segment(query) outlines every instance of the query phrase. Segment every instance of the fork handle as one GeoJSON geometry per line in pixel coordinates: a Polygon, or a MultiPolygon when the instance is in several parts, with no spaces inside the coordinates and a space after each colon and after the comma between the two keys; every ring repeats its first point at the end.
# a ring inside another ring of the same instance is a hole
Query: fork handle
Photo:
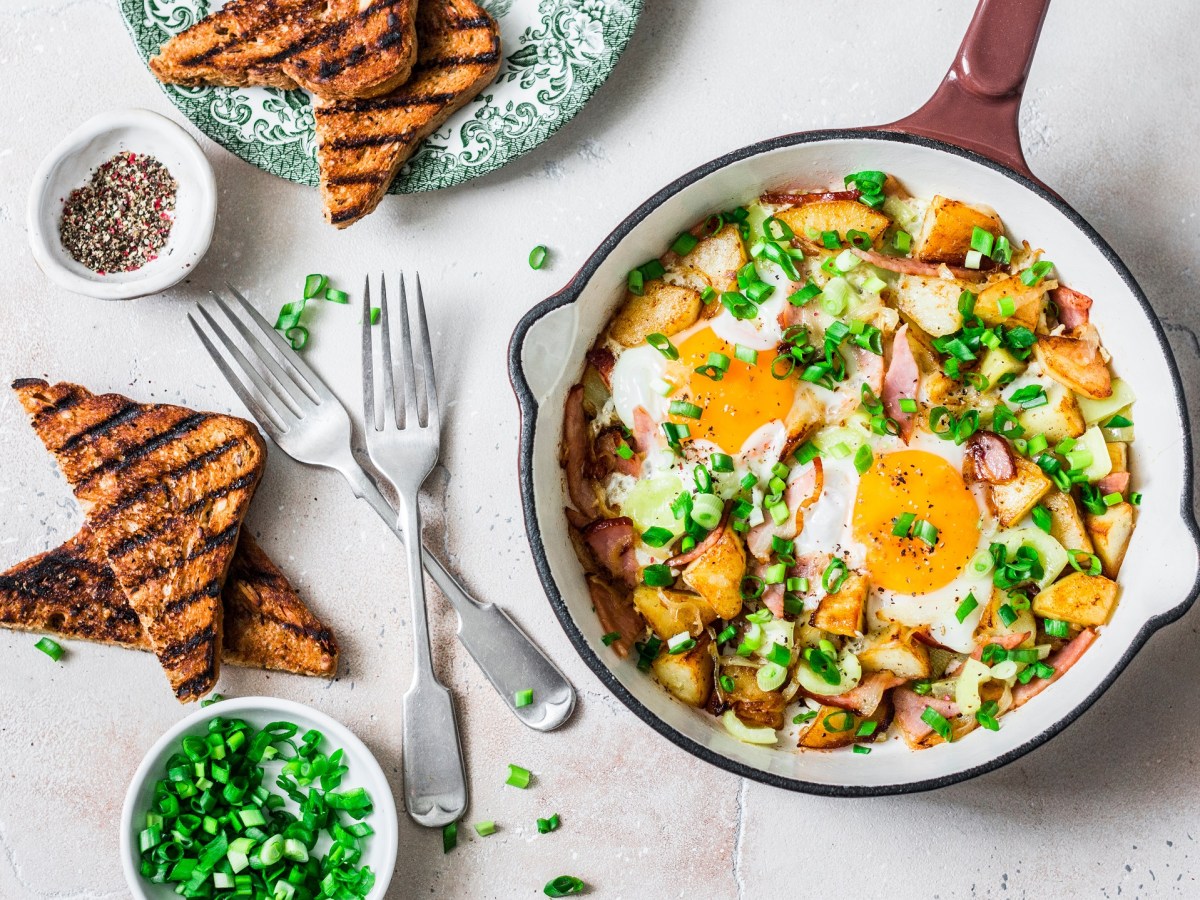
{"type": "MultiPolygon", "coordinates": [[[[459,618],[458,638],[513,713],[527,726],[540,731],[551,731],[566,722],[575,708],[576,692],[565,676],[504,610],[494,604],[475,600],[429,549],[424,546],[423,559],[425,569],[453,606],[459,618]],[[532,690],[532,703],[518,708],[517,693],[532,690]]],[[[407,544],[404,529],[391,505],[363,469],[356,464],[343,473],[354,489],[355,495],[366,501],[402,541],[407,544]]]]}

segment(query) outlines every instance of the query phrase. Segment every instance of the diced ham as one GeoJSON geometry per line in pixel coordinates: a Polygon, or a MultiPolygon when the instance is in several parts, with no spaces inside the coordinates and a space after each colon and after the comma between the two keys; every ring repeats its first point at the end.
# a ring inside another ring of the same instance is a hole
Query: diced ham
{"type": "Polygon", "coordinates": [[[1101,479],[1097,482],[1096,486],[1102,496],[1115,492],[1123,495],[1128,492],[1130,481],[1130,472],[1112,472],[1101,479]]]}
{"type": "Polygon", "coordinates": [[[989,644],[998,644],[1006,650],[1012,650],[1020,646],[1029,636],[1029,632],[1019,632],[989,636],[981,642],[971,653],[971,658],[981,661],[984,648],[989,644]]]}
{"type": "Polygon", "coordinates": [[[907,680],[888,671],[877,671],[866,676],[857,687],[845,693],[834,696],[818,696],[817,699],[824,704],[850,710],[861,716],[870,716],[874,714],[885,694],[890,689],[905,684],[907,680]]]}
{"type": "Polygon", "coordinates": [[[897,330],[892,343],[891,358],[887,365],[881,396],[887,415],[900,425],[900,436],[907,443],[910,439],[916,426],[917,418],[916,413],[907,413],[900,409],[900,400],[906,398],[915,400],[920,380],[920,372],[907,335],[908,326],[906,322],[897,330]]]}
{"type": "Polygon", "coordinates": [[[634,426],[634,438],[636,442],[638,451],[645,455],[662,448],[665,444],[665,435],[651,416],[643,407],[639,406],[633,410],[634,426]]]}
{"type": "Polygon", "coordinates": [[[1054,674],[1048,679],[1035,678],[1027,684],[1017,684],[1013,690],[1014,706],[1019,706],[1035,696],[1058,679],[1076,663],[1097,638],[1097,634],[1092,628],[1086,628],[1057,652],[1052,654],[1044,662],[1055,669],[1054,674]]]}
{"type": "Polygon", "coordinates": [[[846,200],[858,200],[862,192],[856,189],[850,190],[796,193],[788,192],[767,192],[761,195],[760,200],[763,204],[796,206],[816,202],[828,202],[846,200]]]}
{"type": "Polygon", "coordinates": [[[616,633],[621,636],[609,646],[622,658],[627,656],[633,645],[644,629],[644,623],[629,597],[614,588],[602,579],[594,576],[588,579],[589,592],[596,614],[605,633],[616,633]]]}
{"type": "Polygon", "coordinates": [[[975,280],[981,277],[980,271],[944,264],[923,262],[905,257],[890,256],[873,251],[851,248],[852,252],[864,261],[882,269],[903,274],[933,277],[941,277],[944,270],[959,278],[975,280]]]}
{"type": "Polygon", "coordinates": [[[947,719],[951,719],[959,715],[958,707],[953,701],[929,695],[922,696],[907,688],[900,688],[893,691],[892,698],[895,711],[895,719],[911,744],[917,744],[933,733],[933,729],[922,718],[925,709],[930,706],[947,719]]]}
{"type": "MultiPolygon", "coordinates": [[[[885,364],[883,356],[866,349],[854,346],[851,351],[859,375],[864,383],[868,385],[877,397],[882,393],[885,374],[885,364]]],[[[861,397],[861,386],[859,390],[861,397]]]]}
{"type": "Polygon", "coordinates": [[[626,459],[617,452],[620,447],[627,444],[621,430],[617,428],[609,428],[598,435],[594,445],[594,455],[595,465],[593,475],[598,478],[602,479],[615,472],[636,477],[641,474],[641,459],[635,454],[626,459]]]}
{"type": "Polygon", "coordinates": [[[594,347],[586,353],[587,362],[596,368],[606,386],[611,387],[611,375],[616,363],[615,356],[611,350],[605,347],[594,347]]]}
{"type": "Polygon", "coordinates": [[[582,513],[572,507],[565,507],[564,512],[571,526],[579,530],[581,530],[591,524],[592,520],[583,515],[582,513]]]}
{"type": "Polygon", "coordinates": [[[1060,286],[1049,293],[1058,310],[1058,319],[1068,330],[1072,330],[1088,322],[1093,300],[1089,297],[1064,286],[1060,286]]]}
{"type": "Polygon", "coordinates": [[[777,525],[768,514],[762,523],[753,527],[747,534],[747,547],[755,558],[765,561],[770,557],[773,538],[777,536],[785,540],[792,540],[798,535],[803,525],[802,509],[814,503],[821,495],[824,485],[823,467],[821,459],[817,457],[809,463],[794,468],[790,474],[783,498],[790,514],[783,523],[777,525]]]}
{"type": "Polygon", "coordinates": [[[764,592],[761,597],[761,601],[766,608],[770,610],[775,617],[782,618],[785,614],[785,588],[783,584],[772,584],[765,587],[764,592]]]}
{"type": "Polygon", "coordinates": [[[583,403],[584,389],[582,385],[574,385],[568,393],[564,413],[564,434],[563,441],[564,467],[569,496],[580,512],[589,519],[594,519],[601,513],[595,484],[588,476],[588,428],[583,403]]]}
{"type": "Polygon", "coordinates": [[[728,511],[727,509],[719,524],[699,543],[691,550],[668,559],[667,564],[674,567],[681,567],[697,559],[720,540],[727,523],[728,511]]]}
{"type": "Polygon", "coordinates": [[[635,587],[638,582],[638,565],[635,548],[634,528],[632,520],[627,517],[618,517],[609,519],[600,519],[592,523],[582,530],[583,539],[596,556],[598,562],[614,577],[631,587],[635,587]]]}
{"type": "Polygon", "coordinates": [[[1005,484],[1012,481],[1017,475],[1015,458],[1009,444],[992,431],[978,431],[968,439],[965,458],[970,464],[974,477],[992,484],[1005,484]]]}

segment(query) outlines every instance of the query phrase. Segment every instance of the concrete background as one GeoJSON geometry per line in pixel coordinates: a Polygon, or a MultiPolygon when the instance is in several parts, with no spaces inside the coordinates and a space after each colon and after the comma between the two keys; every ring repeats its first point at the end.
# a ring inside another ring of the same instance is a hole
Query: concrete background
{"type": "MultiPolygon", "coordinates": [[[[265,311],[291,299],[307,271],[323,271],[357,296],[364,271],[418,267],[425,280],[447,406],[444,469],[430,487],[428,509],[453,564],[478,594],[505,604],[565,668],[581,693],[577,717],[559,734],[535,735],[513,719],[453,639],[451,616],[439,600],[433,603],[439,665],[460,701],[473,800],[467,820],[495,819],[501,830],[488,839],[466,836],[444,857],[438,836],[401,819],[401,851],[390,897],[535,897],[553,875],[576,873],[602,898],[881,894],[893,897],[1199,897],[1200,695],[1194,688],[1198,611],[1158,635],[1098,704],[1061,737],[1004,770],[933,794],[843,802],[790,795],[724,774],[673,748],[609,696],[569,647],[540,593],[519,517],[515,468],[517,413],[505,374],[506,338],[524,310],[562,285],[590,251],[632,207],[678,173],[737,146],[792,130],[890,121],[920,105],[946,70],[974,6],[965,0],[846,4],[837,0],[652,0],[619,68],[587,108],[553,140],[499,173],[443,193],[385,200],[380,211],[344,234],[323,225],[315,192],[268,176],[204,140],[221,192],[215,245],[189,284],[151,300],[112,306],[52,289],[27,252],[23,211],[29,180],[43,153],[97,111],[142,105],[178,117],[139,62],[112,3],[99,0],[0,0],[0,230],[5,290],[0,306],[0,379],[45,375],[137,397],[242,411],[199,347],[183,314],[203,285],[231,278],[265,311]],[[535,771],[535,788],[521,793],[502,784],[508,760],[535,771]],[[534,273],[525,259],[536,242],[550,245],[552,264],[534,273]],[[559,812],[562,830],[539,837],[534,819],[559,812]]],[[[1056,0],[1050,11],[1021,118],[1030,166],[1090,220],[1126,260],[1171,329],[1187,385],[1197,384],[1196,229],[1198,106],[1194,2],[1171,0],[1136,6],[1111,0],[1056,0]]],[[[31,636],[0,631],[0,898],[126,897],[117,855],[117,817],[128,779],[152,741],[182,714],[149,656],[74,643],[59,666],[35,652],[31,636]]],[[[399,698],[408,681],[410,655],[400,547],[336,476],[303,468],[276,452],[248,525],[337,634],[344,652],[334,683],[226,669],[219,687],[226,695],[275,694],[316,705],[354,728],[399,780],[399,698]]],[[[7,393],[0,394],[0,565],[9,565],[74,533],[80,519],[68,491],[7,393]]],[[[352,406],[358,406],[357,311],[321,309],[308,358],[352,406]]]]}

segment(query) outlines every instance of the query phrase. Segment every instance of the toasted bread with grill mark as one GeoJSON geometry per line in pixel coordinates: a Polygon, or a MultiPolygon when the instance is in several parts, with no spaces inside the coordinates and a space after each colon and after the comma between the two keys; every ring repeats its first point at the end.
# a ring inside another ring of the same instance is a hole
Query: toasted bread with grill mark
{"type": "MultiPolygon", "coordinates": [[[[89,527],[85,526],[78,534],[56,549],[34,556],[0,574],[0,627],[50,634],[61,638],[78,639],[148,651],[152,645],[89,527]]],[[[308,609],[282,573],[244,530],[242,531],[222,595],[225,637],[222,655],[225,664],[312,676],[332,676],[337,670],[338,646],[328,628],[308,609]]]]}
{"type": "Polygon", "coordinates": [[[166,42],[150,62],[150,69],[161,82],[184,85],[265,86],[287,89],[302,87],[323,98],[338,99],[376,96],[393,90],[409,78],[416,55],[414,22],[418,0],[234,0],[166,42]]]}
{"type": "Polygon", "coordinates": [[[375,209],[402,165],[414,154],[418,144],[473,98],[496,77],[501,63],[499,30],[493,19],[472,0],[422,0],[417,15],[418,58],[409,81],[389,94],[370,99],[345,100],[316,104],[314,110],[322,200],[327,220],[340,229],[349,226],[375,209]]]}
{"type": "Polygon", "coordinates": [[[221,592],[242,523],[265,465],[266,447],[253,424],[231,416],[198,412],[174,405],[143,405],[116,394],[94,395],[78,385],[23,379],[12,384],[40,439],[55,457],[85,512],[89,526],[140,621],[179,700],[186,702],[209,692],[219,673],[223,627],[221,592]]]}

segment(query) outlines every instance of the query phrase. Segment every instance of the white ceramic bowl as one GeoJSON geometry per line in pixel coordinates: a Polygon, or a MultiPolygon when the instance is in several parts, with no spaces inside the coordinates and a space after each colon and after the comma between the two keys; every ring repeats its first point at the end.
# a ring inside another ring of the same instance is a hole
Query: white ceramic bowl
{"type": "Polygon", "coordinates": [[[26,220],[34,261],[54,283],[71,292],[105,300],[123,300],[159,293],[180,281],[198,264],[210,245],[216,217],[216,189],[213,171],[196,142],[178,125],[152,111],[137,109],[98,115],[80,126],[52,150],[37,169],[30,191],[26,220]],[[100,275],[74,260],[63,247],[58,233],[63,203],[71,191],[89,182],[95,169],[121,151],[149,154],[165,165],[178,183],[175,218],[167,243],[157,258],[135,271],[100,275]]]}
{"type": "MultiPolygon", "coordinates": [[[[127,791],[120,822],[120,850],[124,874],[131,894],[137,900],[168,900],[177,896],[170,885],[153,885],[140,875],[137,837],[142,828],[142,817],[151,808],[155,781],[165,776],[166,759],[179,750],[184,736],[206,734],[209,721],[216,717],[243,719],[257,729],[277,720],[297,724],[300,734],[311,728],[324,733],[327,748],[342,748],[348,771],[341,790],[362,786],[370,793],[375,811],[364,820],[374,828],[375,834],[366,839],[362,863],[371,867],[377,880],[367,900],[380,900],[386,893],[397,858],[398,827],[395,803],[384,772],[368,748],[348,729],[324,713],[295,702],[267,697],[248,697],[225,700],[198,710],[184,718],[160,737],[150,749],[139,766],[127,791]]],[[[273,769],[268,768],[267,786],[275,792],[273,769]]]]}

